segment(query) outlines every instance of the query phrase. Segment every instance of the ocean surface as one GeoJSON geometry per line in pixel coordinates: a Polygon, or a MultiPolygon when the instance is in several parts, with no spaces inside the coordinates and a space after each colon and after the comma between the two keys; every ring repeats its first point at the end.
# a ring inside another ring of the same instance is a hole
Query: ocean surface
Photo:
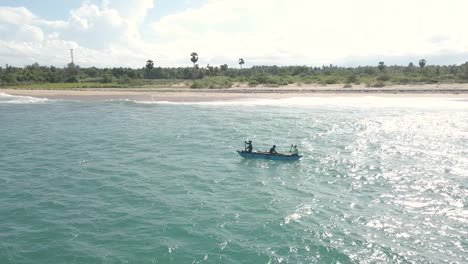
{"type": "Polygon", "coordinates": [[[468,99],[459,98],[349,97],[269,99],[202,103],[109,101],[95,102],[51,100],[0,93],[0,263],[406,263],[468,263],[468,99]],[[242,159],[236,152],[249,139],[253,141],[254,150],[267,150],[275,143],[279,152],[289,152],[291,144],[297,144],[303,158],[296,162],[242,159]]]}

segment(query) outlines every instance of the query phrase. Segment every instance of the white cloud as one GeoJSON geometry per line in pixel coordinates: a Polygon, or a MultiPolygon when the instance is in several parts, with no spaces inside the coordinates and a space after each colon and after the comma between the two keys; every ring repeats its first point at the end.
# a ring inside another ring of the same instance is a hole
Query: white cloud
{"type": "Polygon", "coordinates": [[[70,20],[72,25],[76,26],[80,29],[85,31],[90,29],[94,27],[103,26],[101,25],[112,27],[120,27],[124,22],[117,11],[113,9],[106,7],[102,9],[96,5],[90,4],[89,2],[85,2],[81,7],[76,10],[71,10],[71,16],[70,20]]]}
{"type": "Polygon", "coordinates": [[[468,2],[455,0],[447,2],[414,0],[410,1],[399,0],[389,1],[359,0],[354,1],[324,0],[313,1],[297,0],[217,1],[212,0],[202,7],[168,16],[152,24],[153,29],[159,39],[173,43],[173,49],[190,49],[200,50],[200,59],[224,55],[233,59],[237,56],[245,56],[248,63],[249,57],[254,58],[260,62],[287,64],[314,64],[331,63],[350,56],[400,56],[406,54],[432,54],[443,50],[468,51],[468,36],[462,33],[464,26],[468,24],[468,18],[462,10],[468,10],[468,2]],[[439,35],[447,36],[444,42],[428,41],[439,35]]]}
{"type": "Polygon", "coordinates": [[[59,39],[60,35],[58,32],[53,32],[47,35],[47,37],[48,39],[53,40],[59,39]]]}
{"type": "Polygon", "coordinates": [[[28,25],[22,25],[24,26],[20,26],[18,31],[16,35],[16,40],[21,40],[27,42],[42,42],[44,39],[44,35],[42,31],[39,27],[28,25]]]}
{"type": "Polygon", "coordinates": [[[8,41],[0,40],[0,58],[6,63],[17,66],[34,63],[35,62],[42,64],[59,66],[60,65],[64,65],[69,62],[69,49],[78,47],[79,45],[74,42],[59,40],[45,40],[41,42],[30,42],[8,41]],[[65,62],[65,58],[67,58],[65,62]]]}
{"type": "MultiPolygon", "coordinates": [[[[319,65],[333,63],[342,63],[349,65],[368,64],[371,58],[377,60],[388,58],[396,63],[405,64],[411,59],[423,56],[435,56],[443,62],[443,54],[451,54],[446,63],[454,63],[457,54],[466,54],[468,50],[468,35],[463,33],[468,22],[465,12],[468,8],[468,0],[452,0],[444,2],[436,0],[395,0],[391,1],[357,0],[353,1],[335,0],[209,0],[198,8],[186,9],[163,17],[156,21],[148,15],[152,8],[159,8],[152,0],[96,0],[84,2],[78,9],[70,10],[69,18],[63,21],[52,21],[40,18],[24,7],[0,7],[0,47],[24,57],[15,59],[21,64],[29,63],[33,57],[63,65],[68,62],[68,49],[75,46],[77,62],[85,66],[124,66],[141,67],[146,59],[152,58],[159,64],[165,66],[190,65],[189,54],[193,51],[199,52],[201,65],[226,63],[235,66],[239,57],[244,57],[247,66],[263,64],[296,65],[319,65]],[[15,46],[23,49],[19,53],[15,46]],[[61,55],[55,56],[60,49],[61,55]]],[[[460,57],[458,63],[468,59],[460,57]]]]}
{"type": "Polygon", "coordinates": [[[64,66],[69,60],[68,53],[70,48],[75,48],[76,58],[86,65],[95,65],[99,66],[120,65],[124,63],[134,66],[143,61],[145,56],[139,55],[141,47],[148,47],[141,39],[139,31],[147,12],[153,7],[153,0],[138,0],[134,1],[104,0],[99,6],[90,1],[84,1],[80,7],[74,10],[70,10],[69,18],[64,21],[47,20],[38,17],[25,7],[0,7],[0,46],[3,50],[1,60],[22,65],[36,61],[40,63],[56,63],[64,66]]]}
{"type": "Polygon", "coordinates": [[[16,25],[33,24],[50,27],[55,28],[63,28],[68,24],[64,21],[50,21],[39,18],[32,13],[25,7],[0,7],[0,23],[3,24],[16,25]]]}
{"type": "Polygon", "coordinates": [[[23,7],[1,7],[0,10],[0,22],[3,23],[17,25],[26,24],[24,23],[29,23],[35,19],[37,18],[27,9],[23,7]]]}

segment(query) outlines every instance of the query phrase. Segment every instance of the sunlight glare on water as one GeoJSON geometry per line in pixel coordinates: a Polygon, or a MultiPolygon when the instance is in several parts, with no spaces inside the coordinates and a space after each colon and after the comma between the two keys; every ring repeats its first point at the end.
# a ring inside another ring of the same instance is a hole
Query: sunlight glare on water
{"type": "Polygon", "coordinates": [[[315,263],[466,263],[468,259],[467,229],[468,221],[467,198],[468,190],[468,102],[465,98],[309,97],[200,103],[176,103],[116,101],[98,102],[58,101],[0,94],[0,216],[0,263],[315,263]],[[281,152],[288,152],[292,143],[298,145],[304,158],[297,162],[242,159],[235,151],[243,148],[246,139],[253,140],[255,150],[267,150],[275,143],[281,152]]]}

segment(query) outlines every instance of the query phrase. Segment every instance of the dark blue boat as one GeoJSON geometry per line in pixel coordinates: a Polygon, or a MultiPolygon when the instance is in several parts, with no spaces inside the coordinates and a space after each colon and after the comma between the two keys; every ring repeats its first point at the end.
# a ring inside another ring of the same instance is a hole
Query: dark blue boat
{"type": "Polygon", "coordinates": [[[253,152],[239,151],[240,150],[237,151],[239,155],[245,158],[256,158],[261,159],[278,160],[293,161],[298,160],[303,156],[301,155],[296,155],[276,154],[271,154],[267,152],[253,152]]]}

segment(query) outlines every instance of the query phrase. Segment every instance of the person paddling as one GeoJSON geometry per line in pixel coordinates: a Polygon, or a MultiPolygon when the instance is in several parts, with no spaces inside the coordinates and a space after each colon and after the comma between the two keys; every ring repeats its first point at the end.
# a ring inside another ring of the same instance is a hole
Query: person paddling
{"type": "Polygon", "coordinates": [[[297,147],[297,145],[293,145],[295,146],[292,146],[291,155],[294,156],[298,156],[299,154],[297,147]]]}
{"type": "Polygon", "coordinates": [[[250,139],[249,141],[245,141],[245,144],[247,144],[245,148],[245,151],[249,153],[251,153],[253,149],[252,142],[250,139]]]}
{"type": "Polygon", "coordinates": [[[273,145],[271,149],[269,150],[269,154],[273,155],[277,155],[278,154],[276,150],[276,145],[273,145]]]}

